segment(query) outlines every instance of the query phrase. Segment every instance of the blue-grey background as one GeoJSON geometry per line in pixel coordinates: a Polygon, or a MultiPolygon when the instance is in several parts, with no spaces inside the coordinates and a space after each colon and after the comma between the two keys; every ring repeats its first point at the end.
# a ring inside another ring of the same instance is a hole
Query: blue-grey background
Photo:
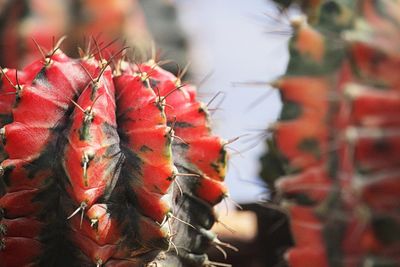
{"type": "Polygon", "coordinates": [[[210,76],[200,87],[199,92],[201,99],[206,102],[212,98],[219,91],[223,92],[224,98],[221,94],[210,106],[210,108],[220,107],[212,116],[215,133],[228,140],[242,135],[239,140],[230,145],[231,158],[227,180],[231,196],[236,201],[240,203],[256,202],[267,196],[266,188],[258,178],[259,167],[259,158],[265,149],[264,140],[267,126],[276,120],[281,106],[277,91],[266,86],[234,85],[238,82],[257,81],[271,81],[284,73],[288,61],[287,42],[290,36],[286,33],[289,28],[287,19],[279,13],[275,5],[267,0],[176,0],[180,22],[189,42],[189,58],[193,80],[199,82],[205,77],[210,76]]]}

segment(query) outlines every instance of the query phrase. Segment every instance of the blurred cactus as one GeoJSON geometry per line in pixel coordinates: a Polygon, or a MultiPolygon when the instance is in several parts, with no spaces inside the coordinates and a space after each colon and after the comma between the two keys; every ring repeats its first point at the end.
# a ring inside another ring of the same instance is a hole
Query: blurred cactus
{"type": "Polygon", "coordinates": [[[270,127],[274,136],[269,142],[270,151],[263,157],[264,167],[263,172],[277,199],[281,199],[290,217],[292,233],[295,241],[295,247],[287,251],[285,259],[291,267],[313,267],[400,266],[400,178],[398,169],[400,161],[400,81],[397,70],[400,65],[399,42],[400,26],[400,1],[371,0],[303,1],[276,1],[286,8],[293,2],[298,3],[309,18],[297,18],[292,21],[293,36],[289,47],[291,57],[286,74],[272,84],[280,90],[283,106],[279,122],[270,127]]]}

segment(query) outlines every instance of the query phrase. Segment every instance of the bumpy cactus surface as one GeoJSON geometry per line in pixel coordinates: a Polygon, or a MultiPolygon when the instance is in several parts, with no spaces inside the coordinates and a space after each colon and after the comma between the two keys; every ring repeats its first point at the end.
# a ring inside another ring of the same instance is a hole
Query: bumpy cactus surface
{"type": "MultiPolygon", "coordinates": [[[[45,57],[32,63],[21,70],[2,69],[0,94],[1,132],[2,139],[0,173],[0,267],[48,266],[214,266],[205,253],[208,244],[223,245],[209,230],[216,220],[212,208],[227,195],[223,184],[227,157],[223,141],[211,133],[206,106],[196,99],[196,89],[160,67],[154,60],[138,64],[116,59],[118,55],[111,56],[113,61],[97,60],[91,52],[79,59],[71,59],[62,52],[57,44],[45,57]]],[[[100,48],[96,56],[102,58],[100,48]]]]}
{"type": "Polygon", "coordinates": [[[263,159],[269,169],[264,170],[271,185],[275,185],[276,194],[281,198],[289,214],[295,246],[286,252],[286,260],[291,267],[313,267],[400,266],[400,90],[400,77],[398,73],[400,65],[400,1],[370,0],[349,1],[339,0],[335,1],[276,1],[287,6],[292,2],[297,2],[310,17],[306,19],[298,19],[292,22],[293,35],[290,45],[291,57],[286,75],[273,83],[280,91],[284,106],[278,122],[271,127],[273,139],[269,141],[271,151],[263,159]]]}

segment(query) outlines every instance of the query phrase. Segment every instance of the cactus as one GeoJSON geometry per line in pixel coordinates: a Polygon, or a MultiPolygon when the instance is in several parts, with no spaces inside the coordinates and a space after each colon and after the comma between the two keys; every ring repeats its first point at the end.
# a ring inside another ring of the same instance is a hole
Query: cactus
{"type": "Polygon", "coordinates": [[[54,45],[52,38],[57,38],[64,35],[68,35],[68,39],[63,44],[63,49],[67,54],[78,57],[77,46],[83,47],[89,38],[95,37],[102,46],[107,46],[103,51],[103,57],[107,58],[123,47],[122,41],[144,54],[148,49],[151,43],[151,37],[147,30],[146,22],[138,1],[134,0],[55,0],[50,2],[43,0],[14,1],[6,0],[0,8],[0,36],[3,51],[0,55],[0,64],[14,68],[20,68],[33,61],[41,55],[32,39],[39,43],[48,50],[54,45]],[[110,42],[118,38],[121,42],[110,42]]]}
{"type": "Polygon", "coordinates": [[[21,70],[2,69],[0,102],[1,112],[1,135],[4,146],[1,151],[0,216],[0,266],[14,267],[25,266],[219,266],[207,258],[205,251],[209,244],[229,247],[209,231],[216,220],[212,207],[227,196],[223,182],[227,158],[224,141],[211,133],[206,106],[197,100],[195,88],[160,67],[154,60],[134,64],[112,55],[110,60],[103,60],[101,48],[97,52],[97,60],[91,52],[78,59],[69,58],[59,48],[60,42],[43,58],[35,61],[21,70]]]}
{"type": "Polygon", "coordinates": [[[334,1],[276,1],[286,7],[292,2],[297,2],[310,19],[296,19],[292,22],[293,36],[289,46],[291,58],[285,75],[272,84],[280,90],[283,106],[279,121],[270,127],[274,137],[269,142],[270,152],[262,159],[269,168],[264,170],[267,180],[282,201],[291,221],[291,229],[296,245],[285,253],[285,257],[290,267],[311,267],[400,266],[400,232],[399,207],[400,179],[398,170],[400,151],[400,128],[399,114],[400,108],[399,77],[396,73],[399,63],[399,1],[361,0],[357,1],[338,0],[334,1]]]}

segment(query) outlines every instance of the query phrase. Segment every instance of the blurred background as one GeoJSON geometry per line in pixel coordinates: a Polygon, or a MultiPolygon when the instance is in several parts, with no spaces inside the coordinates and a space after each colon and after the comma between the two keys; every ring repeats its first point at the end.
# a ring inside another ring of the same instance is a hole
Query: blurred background
{"type": "Polygon", "coordinates": [[[158,58],[172,60],[165,67],[177,74],[190,64],[186,79],[198,86],[201,100],[209,104],[214,132],[233,143],[228,146],[231,156],[228,174],[226,178],[231,197],[219,206],[221,223],[215,227],[221,239],[240,248],[239,252],[230,252],[226,261],[220,252],[212,250],[210,258],[216,261],[226,262],[238,266],[284,266],[279,256],[291,242],[286,220],[280,211],[268,206],[270,193],[260,176],[260,156],[265,153],[265,139],[268,134],[267,127],[277,119],[281,106],[277,92],[266,84],[284,73],[288,59],[287,43],[290,36],[290,28],[288,20],[273,3],[267,0],[76,0],[19,0],[0,0],[0,66],[20,67],[39,57],[41,52],[33,40],[40,44],[43,50],[50,49],[58,38],[64,35],[68,36],[62,47],[70,56],[79,56],[78,45],[84,51],[101,47],[104,57],[109,57],[124,46],[134,47],[131,57],[148,58],[154,41],[158,58]],[[236,202],[243,210],[237,210],[236,202]],[[97,44],[93,44],[93,39],[99,40],[97,44]]]}

